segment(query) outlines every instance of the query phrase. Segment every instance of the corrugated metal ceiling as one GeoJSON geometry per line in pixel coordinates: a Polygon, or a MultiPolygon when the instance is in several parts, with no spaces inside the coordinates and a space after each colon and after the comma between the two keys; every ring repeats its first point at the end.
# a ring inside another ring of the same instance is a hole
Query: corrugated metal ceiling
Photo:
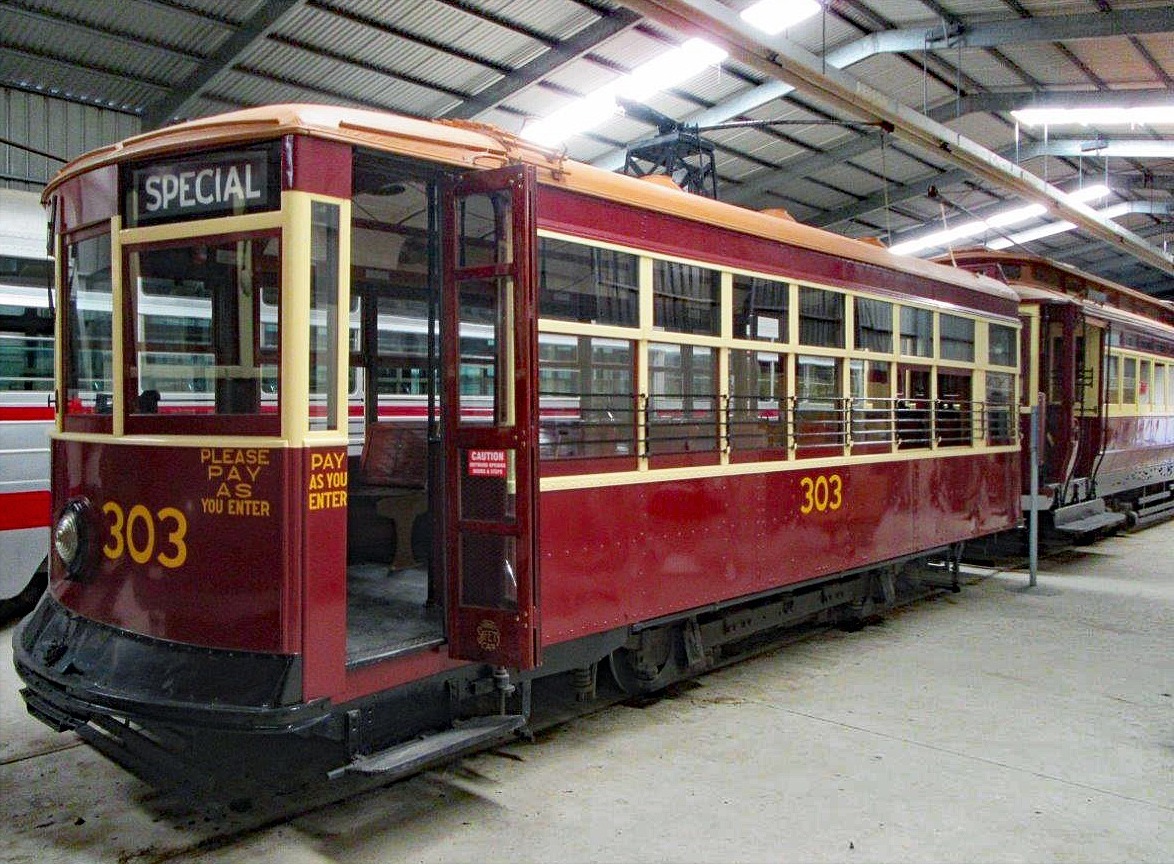
{"type": "MultiPolygon", "coordinates": [[[[190,117],[269,101],[298,100],[350,103],[423,116],[472,116],[515,131],[671,48],[685,38],[608,0],[130,0],[115,4],[70,0],[0,0],[0,85],[139,114],[147,125],[172,116],[190,117]]],[[[867,36],[909,31],[901,51],[865,55],[846,70],[873,87],[1011,159],[1043,146],[1041,131],[1016,128],[1007,111],[973,110],[979,97],[1008,93],[1011,106],[1082,91],[1103,104],[1121,89],[1170,98],[1174,79],[1174,10],[1169,3],[1138,0],[824,0],[824,13],[785,32],[786,39],[817,55],[834,57],[867,36]],[[1116,14],[1137,25],[1095,36],[1098,23],[1116,14]],[[1039,22],[1064,24],[1063,38],[1042,38],[1031,29],[1039,22]],[[986,32],[981,47],[957,46],[958,38],[986,32]]],[[[728,119],[805,121],[809,124],[713,131],[721,196],[750,207],[788,206],[797,217],[851,235],[906,236],[943,217],[943,202],[926,198],[925,188],[936,180],[948,200],[971,212],[1023,203],[997,188],[964,176],[937,155],[883,137],[875,130],[816,124],[841,118],[801,91],[750,104],[736,101],[772,82],[736,61],[731,60],[646,103],[679,123],[705,112],[728,119]]],[[[1132,200],[1169,200],[1174,167],[1168,153],[1108,160],[1089,150],[1077,155],[1034,155],[1023,167],[1065,188],[1090,177],[1108,178],[1115,194],[1097,207],[1132,200]]],[[[1150,291],[1174,293],[1174,280],[1074,231],[1039,241],[1029,247],[1150,291]]],[[[615,167],[627,146],[656,132],[646,119],[619,117],[566,143],[570,156],[615,167]]],[[[1132,130],[1051,130],[1049,147],[1064,139],[1174,142],[1174,127],[1132,130]]],[[[1174,238],[1174,226],[1164,214],[1131,214],[1118,220],[1160,247],[1174,238]]],[[[740,11],[750,0],[722,0],[724,6],[740,11]]],[[[945,208],[947,220],[969,218],[958,209],[945,208]]]]}

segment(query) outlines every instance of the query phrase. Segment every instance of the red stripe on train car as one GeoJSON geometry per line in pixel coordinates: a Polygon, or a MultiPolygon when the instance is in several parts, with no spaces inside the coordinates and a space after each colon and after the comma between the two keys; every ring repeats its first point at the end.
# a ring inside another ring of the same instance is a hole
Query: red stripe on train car
{"type": "Polygon", "coordinates": [[[48,527],[50,515],[50,492],[45,490],[40,491],[0,494],[0,531],[33,528],[48,527]]]}
{"type": "Polygon", "coordinates": [[[50,421],[54,419],[54,409],[46,406],[0,406],[0,422],[23,421],[50,421]]]}

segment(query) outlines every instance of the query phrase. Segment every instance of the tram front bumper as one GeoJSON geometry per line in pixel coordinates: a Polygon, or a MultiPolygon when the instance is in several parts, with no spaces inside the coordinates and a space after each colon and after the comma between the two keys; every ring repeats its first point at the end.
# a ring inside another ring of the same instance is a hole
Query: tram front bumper
{"type": "Polygon", "coordinates": [[[13,636],[14,668],[27,687],[21,691],[31,714],[59,732],[79,728],[97,716],[116,717],[141,724],[162,723],[175,726],[248,733],[305,732],[329,719],[329,701],[300,702],[301,660],[295,656],[216,650],[152,639],[77,616],[46,593],[35,611],[17,626],[13,636]]]}

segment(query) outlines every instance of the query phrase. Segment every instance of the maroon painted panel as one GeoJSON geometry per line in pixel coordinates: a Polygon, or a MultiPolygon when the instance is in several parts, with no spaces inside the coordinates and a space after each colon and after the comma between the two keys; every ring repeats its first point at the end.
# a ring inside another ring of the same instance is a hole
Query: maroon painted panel
{"type": "Polygon", "coordinates": [[[286,136],[283,142],[283,188],[348,199],[352,192],[352,150],[348,144],[302,135],[286,136]]]}
{"type": "Polygon", "coordinates": [[[778,473],[549,492],[541,495],[542,613],[546,644],[853,568],[1012,527],[1020,517],[1017,454],[1009,453],[792,471],[778,473]]]}
{"type": "Polygon", "coordinates": [[[1132,472],[1159,465],[1174,463],[1174,415],[1167,415],[1110,418],[1106,422],[1105,454],[1098,470],[1098,476],[1132,472]]]}
{"type": "Polygon", "coordinates": [[[300,475],[292,479],[290,487],[304,522],[304,532],[300,540],[302,564],[300,570],[291,569],[291,573],[301,572],[304,598],[303,627],[305,638],[303,669],[303,695],[307,700],[323,696],[338,698],[343,693],[346,647],[347,455],[345,446],[304,450],[300,462],[300,475]]]}
{"type": "Polygon", "coordinates": [[[637,209],[626,205],[547,186],[540,186],[538,196],[539,227],[603,241],[631,244],[638,237],[641,248],[708,261],[718,266],[751,267],[787,278],[800,279],[847,288],[873,288],[900,297],[915,297],[940,301],[961,307],[1014,317],[1018,312],[1013,301],[948,283],[940,283],[922,277],[832,255],[681,218],[637,209]]]}
{"type": "Polygon", "coordinates": [[[94,515],[96,571],[83,581],[65,580],[60,564],[53,555],[51,591],[65,606],[87,617],[145,635],[197,645],[229,649],[295,653],[301,643],[300,622],[290,611],[298,609],[297,586],[283,567],[292,557],[287,527],[291,523],[285,490],[295,488],[287,476],[287,452],[273,448],[177,448],[56,441],[53,445],[53,507],[56,515],[70,499],[88,498],[94,515]]]}
{"type": "Polygon", "coordinates": [[[54,193],[59,201],[57,219],[58,231],[65,233],[101,221],[109,220],[118,210],[118,174],[116,166],[111,165],[85,173],[65,183],[54,193]]]}

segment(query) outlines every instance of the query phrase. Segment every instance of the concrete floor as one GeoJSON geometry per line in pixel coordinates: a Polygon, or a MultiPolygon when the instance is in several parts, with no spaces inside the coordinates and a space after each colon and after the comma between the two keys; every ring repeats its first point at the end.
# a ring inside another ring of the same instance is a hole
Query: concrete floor
{"type": "Polygon", "coordinates": [[[22,713],[10,664],[10,628],[2,632],[0,662],[0,860],[50,862],[434,862],[742,861],[1135,862],[1174,861],[1174,523],[1046,561],[1032,592],[1022,571],[975,576],[961,594],[921,603],[857,634],[829,633],[719,672],[644,708],[617,706],[545,734],[534,744],[519,743],[386,788],[363,791],[336,803],[295,802],[302,814],[286,821],[263,807],[241,814],[166,800],[66,736],[56,736],[22,713]]]}

